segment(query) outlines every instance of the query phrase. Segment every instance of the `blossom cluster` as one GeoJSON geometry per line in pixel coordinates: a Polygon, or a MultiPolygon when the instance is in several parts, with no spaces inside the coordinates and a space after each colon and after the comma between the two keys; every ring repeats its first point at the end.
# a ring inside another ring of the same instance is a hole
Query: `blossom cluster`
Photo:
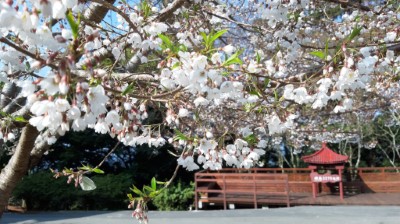
{"type": "MultiPolygon", "coordinates": [[[[82,131],[89,127],[102,134],[108,134],[129,146],[146,145],[160,147],[168,142],[183,151],[177,162],[187,169],[220,169],[225,166],[249,168],[258,164],[269,144],[286,133],[295,133],[300,129],[322,126],[322,119],[312,113],[322,113],[336,116],[355,110],[369,109],[374,106],[387,105],[394,110],[399,109],[399,78],[400,58],[397,54],[398,29],[395,25],[400,19],[394,3],[365,10],[361,7],[338,12],[341,8],[333,1],[322,7],[320,2],[304,0],[276,1],[249,1],[240,7],[233,1],[228,4],[219,4],[215,1],[196,1],[162,9],[145,1],[138,5],[120,1],[109,7],[113,25],[106,19],[93,25],[89,20],[93,8],[103,6],[97,3],[83,4],[78,1],[55,0],[49,1],[32,0],[28,1],[3,1],[0,6],[0,71],[0,81],[8,86],[15,85],[19,88],[18,99],[24,99],[25,117],[41,134],[37,141],[45,140],[49,144],[55,143],[58,137],[69,131],[82,131]]],[[[0,136],[5,140],[14,140],[17,127],[9,119],[17,116],[16,111],[6,112],[5,108],[1,108],[8,116],[4,116],[0,136]]],[[[330,124],[344,122],[327,119],[330,124]]]]}

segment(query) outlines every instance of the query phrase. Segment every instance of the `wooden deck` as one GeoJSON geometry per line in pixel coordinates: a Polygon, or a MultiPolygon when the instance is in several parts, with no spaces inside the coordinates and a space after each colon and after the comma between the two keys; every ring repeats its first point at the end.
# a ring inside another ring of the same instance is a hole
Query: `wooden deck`
{"type": "MultiPolygon", "coordinates": [[[[343,200],[341,200],[339,195],[327,194],[322,194],[318,195],[318,197],[314,199],[311,193],[290,193],[290,205],[293,206],[316,205],[357,205],[378,206],[382,205],[391,206],[400,206],[400,193],[363,193],[351,195],[345,195],[343,200]]],[[[282,199],[264,198],[260,197],[258,201],[259,205],[263,205],[286,206],[286,201],[282,199]]],[[[201,201],[206,203],[211,202],[218,204],[223,203],[223,199],[222,195],[216,195],[207,199],[201,199],[201,201]]],[[[247,195],[237,195],[237,199],[241,202],[238,204],[243,204],[247,200],[249,205],[253,204],[251,196],[247,195]]],[[[229,204],[235,204],[234,202],[229,204]]]]}
{"type": "Polygon", "coordinates": [[[343,200],[340,199],[339,195],[326,194],[322,194],[318,195],[318,197],[314,199],[311,194],[303,193],[296,193],[290,195],[290,204],[294,206],[297,205],[395,205],[400,206],[400,193],[363,193],[351,195],[345,195],[343,200]]]}

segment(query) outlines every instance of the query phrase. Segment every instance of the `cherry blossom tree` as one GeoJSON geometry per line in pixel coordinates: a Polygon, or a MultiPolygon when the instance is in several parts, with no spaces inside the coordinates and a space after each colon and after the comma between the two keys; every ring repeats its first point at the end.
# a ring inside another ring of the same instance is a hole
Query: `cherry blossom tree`
{"type": "MultiPolygon", "coordinates": [[[[341,130],[341,124],[352,121],[344,115],[354,112],[363,114],[362,118],[369,118],[378,110],[399,110],[399,48],[398,25],[400,18],[398,1],[292,0],[248,0],[214,1],[192,0],[157,1],[95,0],[88,1],[68,0],[6,0],[0,4],[0,53],[1,67],[0,80],[3,86],[0,102],[1,116],[1,138],[4,144],[11,144],[13,156],[0,175],[0,215],[13,188],[23,176],[62,135],[69,131],[79,131],[91,128],[99,133],[111,135],[123,144],[131,146],[146,144],[155,148],[170,142],[179,151],[177,163],[188,170],[205,169],[220,169],[225,166],[250,168],[256,164],[270,142],[279,143],[283,133],[299,148],[309,140],[313,143],[324,141],[335,141],[347,137],[341,130]],[[150,122],[149,115],[159,118],[150,122]]],[[[67,174],[78,182],[84,180],[83,172],[67,174]]],[[[138,209],[135,215],[140,219],[147,219],[138,209]]]]}

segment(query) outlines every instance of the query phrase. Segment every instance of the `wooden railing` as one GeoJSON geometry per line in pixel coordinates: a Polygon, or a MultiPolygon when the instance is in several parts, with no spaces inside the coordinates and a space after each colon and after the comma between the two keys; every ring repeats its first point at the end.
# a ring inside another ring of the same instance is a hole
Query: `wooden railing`
{"type": "Polygon", "coordinates": [[[391,167],[379,167],[377,168],[368,168],[348,169],[348,172],[346,173],[349,177],[347,178],[348,182],[357,183],[361,186],[361,192],[394,193],[400,193],[400,174],[398,169],[391,167]]]}
{"type": "Polygon", "coordinates": [[[211,203],[222,203],[225,210],[228,204],[226,203],[253,204],[256,209],[259,204],[272,204],[276,203],[280,204],[285,203],[289,208],[290,207],[288,174],[281,174],[271,173],[265,170],[243,170],[239,169],[233,170],[225,170],[224,168],[223,172],[209,172],[205,171],[196,173],[195,178],[195,197],[196,209],[198,209],[199,201],[211,203]]]}
{"type": "MultiPolygon", "coordinates": [[[[227,168],[219,171],[203,171],[196,173],[195,177],[196,187],[196,209],[199,201],[207,203],[222,203],[226,209],[226,203],[253,204],[256,208],[258,204],[286,204],[290,206],[289,193],[312,193],[310,174],[311,170],[307,168],[286,168],[282,169],[276,168],[263,168],[245,169],[227,168]]],[[[343,183],[345,194],[370,193],[374,192],[385,193],[400,193],[400,174],[397,169],[388,167],[370,168],[345,169],[343,175],[343,183]]],[[[319,192],[332,193],[338,190],[337,184],[327,183],[319,183],[319,192]]]]}

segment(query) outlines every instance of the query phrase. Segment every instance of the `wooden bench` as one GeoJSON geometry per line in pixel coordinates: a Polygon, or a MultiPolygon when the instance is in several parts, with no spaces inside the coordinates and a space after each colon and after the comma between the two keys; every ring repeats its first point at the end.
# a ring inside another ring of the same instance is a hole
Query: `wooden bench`
{"type": "Polygon", "coordinates": [[[371,193],[369,192],[378,193],[400,193],[400,181],[365,181],[367,182],[363,182],[362,191],[363,192],[364,192],[371,193]]]}
{"type": "Polygon", "coordinates": [[[379,193],[400,193],[400,174],[396,168],[384,167],[379,168],[361,168],[352,171],[357,173],[357,180],[353,181],[360,184],[362,193],[372,193],[370,192],[379,193]]]}
{"type": "Polygon", "coordinates": [[[199,202],[210,203],[216,203],[223,204],[225,210],[227,207],[227,203],[246,204],[253,204],[256,209],[259,204],[277,204],[290,206],[289,193],[290,193],[288,179],[288,174],[282,174],[260,173],[251,172],[251,170],[242,171],[238,170],[238,172],[217,172],[203,171],[195,174],[195,197],[196,209],[198,209],[199,202]]]}
{"type": "Polygon", "coordinates": [[[28,210],[27,209],[20,206],[17,206],[10,205],[6,206],[6,207],[5,211],[14,212],[20,213],[24,213],[28,210]]]}

